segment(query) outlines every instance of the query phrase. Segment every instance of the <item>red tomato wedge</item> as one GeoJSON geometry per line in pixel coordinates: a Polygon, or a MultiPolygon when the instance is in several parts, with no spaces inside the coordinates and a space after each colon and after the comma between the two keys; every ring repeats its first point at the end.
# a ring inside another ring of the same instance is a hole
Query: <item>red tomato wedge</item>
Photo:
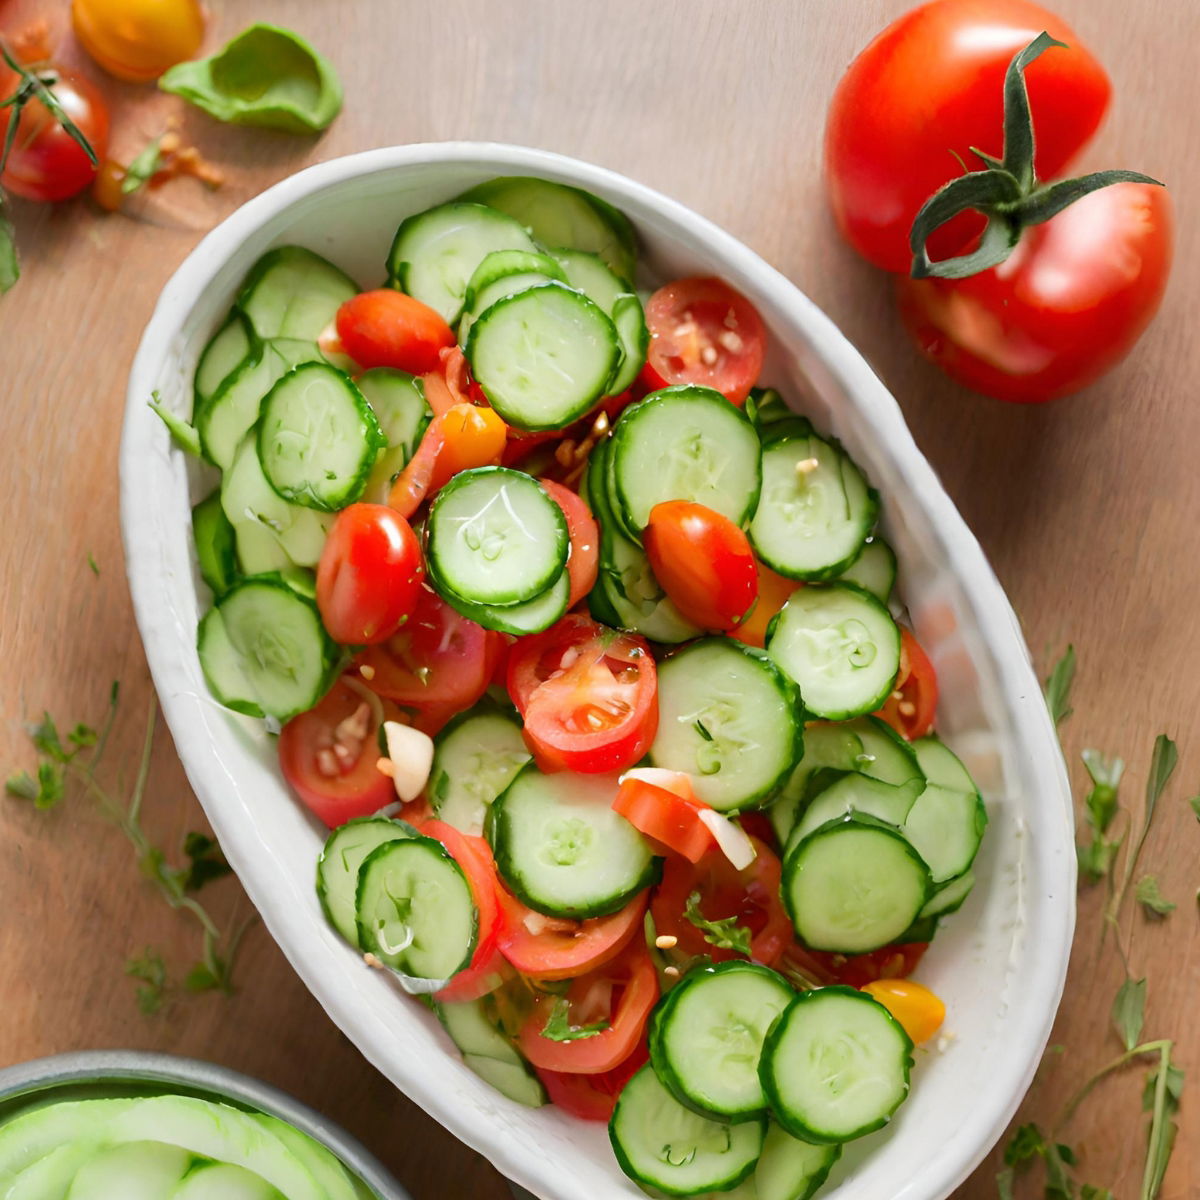
{"type": "Polygon", "coordinates": [[[549,981],[574,978],[613,959],[642,931],[648,896],[644,892],[615,914],[579,921],[548,918],[529,909],[501,886],[497,893],[506,918],[500,941],[501,949],[510,964],[527,977],[549,981]]]}
{"type": "Polygon", "coordinates": [[[361,683],[356,687],[340,679],[314,708],[293,718],[282,727],[278,743],[280,765],[286,780],[311,812],[332,829],[351,819],[373,813],[396,799],[392,780],[376,769],[380,754],[377,738],[381,720],[405,720],[397,708],[386,700],[364,698],[361,683]]]}
{"type": "Polygon", "coordinates": [[[355,660],[369,688],[401,705],[424,710],[466,710],[480,698],[488,685],[496,657],[503,646],[503,639],[458,614],[430,589],[422,587],[410,620],[387,641],[367,648],[355,660]]]}
{"type": "Polygon", "coordinates": [[[562,511],[567,522],[570,539],[570,554],[567,565],[570,587],[568,607],[573,608],[594,586],[597,578],[599,558],[599,528],[586,502],[578,494],[562,484],[546,478],[537,480],[562,511]]]}
{"type": "Polygon", "coordinates": [[[440,349],[455,345],[455,334],[437,312],[414,297],[388,287],[362,293],[345,302],[336,314],[336,328],[346,353],[364,368],[389,367],[419,376],[438,367],[440,349]]]}
{"type": "Polygon", "coordinates": [[[649,389],[682,384],[695,384],[711,387],[725,395],[733,403],[741,407],[760,374],[766,347],[766,331],[758,312],[746,298],[720,279],[707,277],[680,279],[657,290],[646,304],[646,318],[650,334],[650,343],[642,377],[649,389]]]}
{"type": "Polygon", "coordinates": [[[694,797],[635,778],[627,778],[622,781],[612,805],[613,809],[628,820],[635,828],[668,850],[681,855],[696,864],[708,852],[716,848],[715,838],[698,814],[707,806],[694,797]]]}
{"type": "Polygon", "coordinates": [[[469,965],[457,973],[449,984],[435,995],[437,1000],[452,1002],[474,1000],[495,990],[504,980],[509,969],[500,948],[500,940],[506,919],[499,900],[497,874],[490,847],[484,838],[467,835],[440,820],[430,819],[418,826],[421,833],[442,843],[466,875],[478,913],[478,923],[476,949],[469,965]]]}
{"type": "Polygon", "coordinates": [[[729,632],[743,623],[753,608],[758,595],[758,575],[755,557],[745,533],[726,516],[698,503],[676,500],[655,504],[642,538],[653,573],[671,600],[686,618],[705,629],[729,632]]]}
{"type": "Polygon", "coordinates": [[[694,865],[681,857],[671,856],[664,861],[662,880],[651,902],[651,912],[659,934],[676,936],[679,950],[686,954],[710,956],[716,962],[738,957],[737,951],[709,943],[701,930],[685,916],[690,895],[699,893],[699,913],[709,922],[734,917],[751,932],[751,959],[769,966],[775,964],[793,939],[792,924],[780,900],[781,863],[774,853],[761,841],[751,838],[757,853],[754,862],[742,872],[736,871],[722,851],[712,850],[694,865]]]}
{"type": "Polygon", "coordinates": [[[625,1085],[637,1070],[649,1060],[648,1043],[644,1038],[635,1048],[628,1058],[607,1072],[586,1075],[536,1069],[552,1103],[571,1115],[583,1120],[606,1122],[610,1120],[618,1098],[625,1085]]]}
{"type": "Polygon", "coordinates": [[[901,648],[900,665],[895,688],[884,705],[876,714],[909,741],[928,735],[933,728],[938,696],[938,684],[935,670],[932,663],[916,638],[907,627],[901,626],[901,648]]]}
{"type": "Polygon", "coordinates": [[[518,1036],[518,1046],[535,1067],[559,1072],[598,1074],[610,1071],[629,1058],[643,1038],[646,1023],[659,994],[658,975],[644,943],[631,943],[620,955],[593,972],[573,980],[565,995],[566,1020],[569,1027],[606,1024],[592,1036],[560,1042],[544,1035],[548,1021],[563,1004],[564,997],[540,995],[518,1036]]]}
{"type": "Polygon", "coordinates": [[[640,760],[653,740],[658,721],[656,668],[647,642],[639,636],[611,631],[582,615],[571,613],[546,632],[519,640],[509,655],[508,692],[525,720],[524,738],[541,766],[548,770],[566,769],[584,773],[603,773],[621,770],[640,760]]]}

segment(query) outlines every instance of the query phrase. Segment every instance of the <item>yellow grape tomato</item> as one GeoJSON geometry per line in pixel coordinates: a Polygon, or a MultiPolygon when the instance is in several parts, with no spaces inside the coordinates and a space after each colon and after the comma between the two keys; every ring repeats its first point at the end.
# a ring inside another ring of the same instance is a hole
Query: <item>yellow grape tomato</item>
{"type": "Polygon", "coordinates": [[[912,980],[896,978],[878,980],[867,984],[862,989],[883,1005],[902,1026],[915,1044],[921,1044],[934,1036],[943,1024],[946,1010],[943,1001],[930,990],[912,980]]]}
{"type": "Polygon", "coordinates": [[[193,57],[200,48],[204,32],[204,13],[198,0],[72,0],[72,17],[75,34],[89,55],[105,70],[120,79],[132,82],[150,82],[172,66],[193,57]]]}

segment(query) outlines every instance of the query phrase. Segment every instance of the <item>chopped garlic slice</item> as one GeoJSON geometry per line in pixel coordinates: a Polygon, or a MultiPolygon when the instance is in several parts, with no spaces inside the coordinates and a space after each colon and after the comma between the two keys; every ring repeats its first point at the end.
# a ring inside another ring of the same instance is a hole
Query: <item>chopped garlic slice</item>
{"type": "Polygon", "coordinates": [[[726,817],[712,809],[707,808],[699,810],[699,817],[713,835],[719,847],[737,871],[744,870],[756,859],[756,850],[746,833],[726,817]]]}
{"type": "Polygon", "coordinates": [[[383,724],[394,786],[400,800],[407,802],[417,798],[426,786],[431,770],[434,751],[433,741],[428,735],[409,726],[393,721],[387,721],[383,724]]]}

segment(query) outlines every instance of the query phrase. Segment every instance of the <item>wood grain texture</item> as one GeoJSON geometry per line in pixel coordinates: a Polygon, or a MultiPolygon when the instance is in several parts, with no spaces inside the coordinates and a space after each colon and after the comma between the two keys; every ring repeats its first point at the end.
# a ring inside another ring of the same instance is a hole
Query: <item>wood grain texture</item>
{"type": "MultiPolygon", "coordinates": [[[[114,678],[125,688],[112,756],[133,772],[151,693],[124,581],[117,517],[116,456],[128,363],[162,284],[207,228],[266,186],[308,163],[379,145],[460,138],[503,140],[558,150],[612,167],[674,196],[729,229],[795,280],[844,328],[897,396],[920,443],[992,559],[1043,665],[1070,639],[1081,656],[1074,713],[1063,734],[1070,757],[1089,744],[1130,759],[1126,801],[1136,807],[1154,736],[1163,729],[1179,739],[1182,767],[1144,857],[1180,910],[1159,925],[1133,920],[1133,969],[1150,977],[1147,1034],[1179,1038],[1183,1066],[1200,1070],[1200,1032],[1193,1015],[1200,969],[1195,902],[1199,830],[1182,798],[1200,773],[1200,655],[1193,616],[1200,587],[1200,407],[1194,402],[1200,274],[1193,198],[1200,183],[1194,50],[1200,35],[1196,0],[1056,0],[1114,77],[1116,104],[1084,166],[1135,166],[1171,183],[1181,219],[1175,273],[1162,313],[1129,360],[1090,392],[1042,410],[1011,407],[967,395],[917,358],[899,327],[885,280],[837,241],[820,192],[820,140],[826,99],[845,64],[908,0],[646,0],[399,3],[390,0],[215,0],[209,42],[223,41],[251,17],[287,24],[310,36],[341,68],[348,108],[325,137],[309,140],[221,127],[150,90],[103,81],[115,110],[114,156],[128,160],[171,114],[230,177],[214,195],[184,181],[145,202],[141,221],[97,215],[83,201],[52,209],[15,203],[26,277],[0,305],[0,443],[9,451],[0,486],[4,549],[0,766],[30,764],[24,724],[46,707],[65,721],[97,719],[114,678]]],[[[219,1060],[270,1080],[341,1120],[390,1163],[418,1200],[449,1195],[501,1200],[501,1178],[388,1086],[332,1026],[260,927],[250,934],[237,997],[187,999],[157,1019],[138,1015],[122,963],[147,945],[159,946],[177,971],[194,956],[192,927],[139,884],[125,841],[84,802],[43,815],[9,801],[0,804],[0,1064],[79,1047],[149,1047],[219,1060]]],[[[1107,1016],[1121,969],[1110,947],[1098,954],[1099,896],[1084,892],[1067,993],[1052,1040],[1067,1047],[1045,1067],[1019,1118],[1049,1124],[1074,1085],[1116,1051],[1107,1016]]],[[[1137,1105],[1141,1075],[1113,1081],[1070,1127],[1087,1178],[1127,1197],[1137,1194],[1145,1128],[1137,1105]]],[[[204,823],[166,734],[158,735],[146,822],[167,845],[204,823]]],[[[1189,1100],[1163,1197],[1182,1200],[1200,1189],[1200,1105],[1189,1100]]],[[[75,59],[60,0],[0,0],[3,28],[48,14],[64,29],[63,56],[75,59]]],[[[995,1153],[957,1195],[973,1200],[994,1196],[995,1153]]],[[[222,914],[246,903],[233,880],[212,889],[222,914]]]]}

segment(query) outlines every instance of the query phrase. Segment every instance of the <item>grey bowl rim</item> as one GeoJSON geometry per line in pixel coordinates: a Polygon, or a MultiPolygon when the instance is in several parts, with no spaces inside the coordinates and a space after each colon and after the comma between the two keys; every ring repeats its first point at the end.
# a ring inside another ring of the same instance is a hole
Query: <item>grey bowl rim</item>
{"type": "Polygon", "coordinates": [[[315,1109],[273,1085],[229,1067],[202,1060],[161,1052],[112,1049],[65,1052],[0,1068],[0,1104],[25,1097],[38,1097],[57,1088],[93,1084],[171,1084],[242,1104],[289,1123],[327,1148],[382,1200],[412,1200],[408,1192],[371,1151],[345,1129],[315,1109]]]}

